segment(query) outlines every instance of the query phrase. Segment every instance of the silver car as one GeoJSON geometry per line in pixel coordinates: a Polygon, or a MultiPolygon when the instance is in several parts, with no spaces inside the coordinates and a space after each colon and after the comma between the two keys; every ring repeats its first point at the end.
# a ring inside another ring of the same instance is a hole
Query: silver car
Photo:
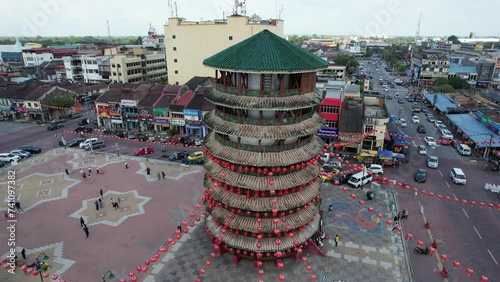
{"type": "Polygon", "coordinates": [[[434,156],[429,156],[428,160],[427,165],[429,168],[438,168],[439,161],[438,157],[434,156]]]}
{"type": "Polygon", "coordinates": [[[14,150],[10,152],[12,154],[18,156],[22,158],[27,158],[31,156],[31,153],[23,150],[14,150]]]}

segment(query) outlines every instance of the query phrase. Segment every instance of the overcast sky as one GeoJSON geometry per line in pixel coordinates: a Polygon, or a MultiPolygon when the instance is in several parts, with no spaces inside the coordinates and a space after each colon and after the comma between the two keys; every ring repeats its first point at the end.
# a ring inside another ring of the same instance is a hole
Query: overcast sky
{"type": "MultiPolygon", "coordinates": [[[[484,1],[456,0],[352,0],[348,1],[316,0],[246,0],[247,15],[257,14],[264,19],[277,17],[280,5],[284,6],[280,17],[285,20],[285,34],[302,34],[359,35],[384,33],[390,35],[415,35],[420,11],[422,15],[420,35],[450,35],[467,36],[472,30],[479,36],[498,35],[499,31],[496,18],[500,9],[500,1],[487,1],[488,5],[478,4],[484,1]]],[[[159,33],[163,33],[163,26],[171,15],[169,0],[86,0],[82,1],[66,0],[4,0],[2,17],[0,17],[0,36],[66,36],[107,35],[106,19],[110,22],[111,36],[136,35],[147,35],[150,22],[159,33]]],[[[231,13],[234,0],[177,0],[177,11],[179,16],[194,21],[219,19],[231,13]]]]}

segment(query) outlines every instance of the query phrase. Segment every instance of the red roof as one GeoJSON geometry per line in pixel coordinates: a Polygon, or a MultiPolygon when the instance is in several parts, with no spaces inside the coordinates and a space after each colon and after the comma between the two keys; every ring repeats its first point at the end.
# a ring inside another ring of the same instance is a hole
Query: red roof
{"type": "Polygon", "coordinates": [[[192,91],[190,90],[188,91],[173,104],[177,105],[182,106],[187,106],[187,105],[193,97],[195,93],[192,91]]]}

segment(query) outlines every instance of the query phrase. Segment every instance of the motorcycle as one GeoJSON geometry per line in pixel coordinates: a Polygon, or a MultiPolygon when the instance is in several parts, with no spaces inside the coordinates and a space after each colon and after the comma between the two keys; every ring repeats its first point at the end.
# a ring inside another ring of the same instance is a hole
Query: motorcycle
{"type": "Polygon", "coordinates": [[[427,246],[426,245],[425,249],[418,246],[417,245],[414,249],[414,253],[419,254],[423,254],[428,256],[432,256],[432,254],[427,246]]]}

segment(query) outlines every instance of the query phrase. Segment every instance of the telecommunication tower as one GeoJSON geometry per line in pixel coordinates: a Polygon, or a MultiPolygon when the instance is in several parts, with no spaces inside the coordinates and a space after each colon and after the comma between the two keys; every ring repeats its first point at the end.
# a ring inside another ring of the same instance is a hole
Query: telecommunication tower
{"type": "Polygon", "coordinates": [[[246,16],[246,2],[245,0],[239,1],[241,0],[236,0],[234,1],[233,16],[246,16]]]}

